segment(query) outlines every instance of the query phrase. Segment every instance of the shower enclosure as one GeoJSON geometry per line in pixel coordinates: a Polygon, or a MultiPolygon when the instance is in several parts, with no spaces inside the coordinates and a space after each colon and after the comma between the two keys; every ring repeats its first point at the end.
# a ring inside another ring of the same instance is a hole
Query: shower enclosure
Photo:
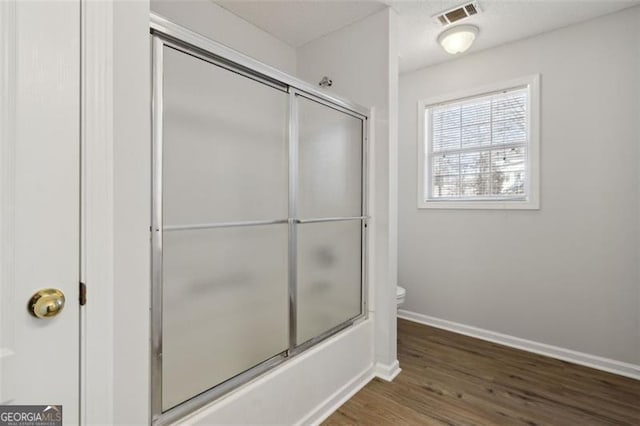
{"type": "Polygon", "coordinates": [[[319,90],[157,16],[152,16],[153,72],[153,108],[152,291],[152,412],[155,424],[168,422],[248,381],[366,316],[367,210],[367,146],[368,110],[325,94],[319,90]]]}

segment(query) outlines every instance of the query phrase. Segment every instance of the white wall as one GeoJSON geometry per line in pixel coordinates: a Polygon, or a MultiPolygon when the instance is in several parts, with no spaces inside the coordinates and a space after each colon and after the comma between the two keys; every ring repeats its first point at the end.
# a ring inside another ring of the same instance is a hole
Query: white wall
{"type": "Polygon", "coordinates": [[[244,20],[209,0],[151,0],[151,7],[152,11],[207,37],[256,59],[279,70],[295,75],[296,69],[296,54],[295,49],[254,25],[244,20]]]}
{"type": "Polygon", "coordinates": [[[417,313],[629,363],[640,363],[640,302],[639,147],[640,6],[625,11],[463,57],[442,64],[400,76],[399,221],[399,280],[407,289],[406,309],[417,313]],[[541,76],[541,205],[540,211],[418,210],[416,204],[417,100],[540,72],[541,76]]]}
{"type": "Polygon", "coordinates": [[[297,68],[299,77],[316,85],[325,74],[333,80],[332,92],[365,106],[375,108],[374,131],[370,143],[374,159],[370,172],[373,176],[372,233],[375,239],[375,252],[371,257],[374,273],[370,280],[370,288],[373,294],[373,307],[376,325],[375,343],[376,347],[376,362],[389,366],[396,361],[395,289],[397,272],[396,265],[396,217],[395,184],[389,185],[395,176],[397,144],[396,122],[397,116],[397,85],[398,61],[395,42],[396,16],[394,11],[386,9],[356,23],[306,44],[297,50],[298,57],[297,68]]]}
{"type": "MultiPolygon", "coordinates": [[[[105,348],[112,351],[113,361],[113,423],[118,424],[138,424],[149,423],[149,345],[150,247],[149,243],[151,182],[150,81],[151,76],[148,25],[149,3],[142,1],[113,3],[113,169],[112,173],[113,183],[113,242],[89,241],[88,244],[113,244],[113,259],[104,259],[113,270],[113,346],[105,348]]],[[[92,298],[91,280],[88,284],[87,307],[90,316],[89,305],[107,302],[92,298]]],[[[103,189],[93,188],[86,191],[103,189]]]]}

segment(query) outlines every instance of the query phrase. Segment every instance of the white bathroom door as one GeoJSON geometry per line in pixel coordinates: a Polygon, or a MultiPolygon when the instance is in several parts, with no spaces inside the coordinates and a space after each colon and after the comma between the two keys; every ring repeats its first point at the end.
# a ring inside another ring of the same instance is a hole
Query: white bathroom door
{"type": "Polygon", "coordinates": [[[0,256],[0,414],[9,410],[6,405],[45,405],[49,419],[56,420],[61,412],[64,424],[77,424],[79,420],[79,267],[80,103],[80,1],[34,1],[4,0],[0,3],[0,256]]]}

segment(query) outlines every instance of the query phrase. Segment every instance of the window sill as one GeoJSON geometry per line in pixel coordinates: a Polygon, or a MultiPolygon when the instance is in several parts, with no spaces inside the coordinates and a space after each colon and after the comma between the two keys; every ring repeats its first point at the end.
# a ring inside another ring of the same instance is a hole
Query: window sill
{"type": "Polygon", "coordinates": [[[480,200],[476,201],[470,200],[419,200],[418,209],[451,209],[456,210],[460,209],[483,210],[540,210],[539,202],[536,200],[480,200]]]}

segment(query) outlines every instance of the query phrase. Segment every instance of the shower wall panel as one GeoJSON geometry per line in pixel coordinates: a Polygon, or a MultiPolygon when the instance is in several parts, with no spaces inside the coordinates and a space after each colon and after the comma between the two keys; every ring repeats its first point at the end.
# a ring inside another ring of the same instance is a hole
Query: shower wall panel
{"type": "Polygon", "coordinates": [[[297,214],[301,223],[297,229],[297,330],[296,343],[300,345],[337,327],[360,314],[362,305],[362,253],[363,179],[363,120],[352,115],[303,96],[296,96],[298,124],[298,171],[297,214]]]}
{"type": "Polygon", "coordinates": [[[288,346],[287,231],[287,225],[269,225],[250,227],[230,227],[165,233],[163,275],[164,287],[163,312],[163,408],[168,409],[286,350],[288,346]]]}
{"type": "Polygon", "coordinates": [[[286,350],[289,346],[288,297],[288,230],[286,226],[288,198],[287,154],[288,98],[287,93],[169,47],[164,47],[163,88],[163,149],[162,172],[163,196],[162,335],[162,409],[166,410],[286,350]],[[250,225],[254,221],[280,221],[284,224],[250,225]]]}
{"type": "Polygon", "coordinates": [[[164,196],[164,225],[180,225],[221,222],[287,219],[288,187],[287,162],[288,97],[287,93],[169,47],[164,47],[164,58],[163,188],[164,196]]]}
{"type": "Polygon", "coordinates": [[[298,215],[301,219],[362,216],[362,165],[363,161],[362,138],[363,124],[362,120],[318,102],[306,98],[302,96],[297,96],[299,140],[299,167],[298,215]]]}
{"type": "Polygon", "coordinates": [[[361,312],[361,221],[352,220],[300,224],[298,228],[297,323],[297,343],[302,344],[358,316],[361,312]]]}

